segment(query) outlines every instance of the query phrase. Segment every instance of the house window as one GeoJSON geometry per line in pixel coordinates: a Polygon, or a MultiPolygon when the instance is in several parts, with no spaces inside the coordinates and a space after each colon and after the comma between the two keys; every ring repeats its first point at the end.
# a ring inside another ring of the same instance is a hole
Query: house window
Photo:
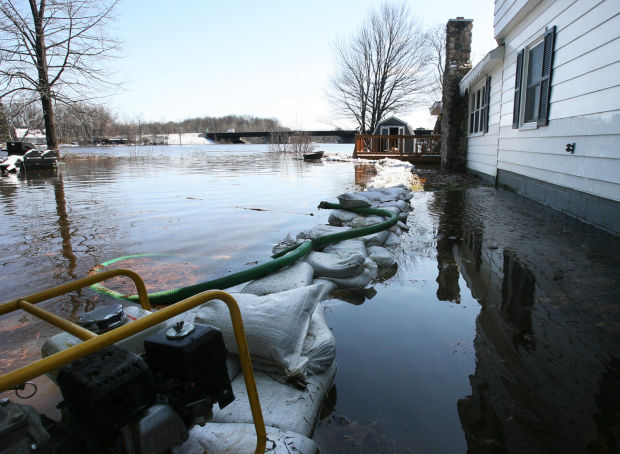
{"type": "Polygon", "coordinates": [[[513,111],[513,128],[518,128],[522,126],[543,126],[548,124],[550,98],[555,36],[555,26],[547,29],[542,42],[536,42],[528,48],[522,50],[517,54],[513,111]]]}
{"type": "Polygon", "coordinates": [[[540,103],[540,96],[542,76],[542,68],[544,48],[544,42],[541,42],[529,50],[527,60],[527,84],[525,92],[525,98],[524,123],[536,122],[538,119],[540,103]]]}
{"type": "Polygon", "coordinates": [[[469,133],[472,134],[483,133],[488,131],[488,110],[490,94],[490,77],[487,77],[486,84],[477,89],[474,89],[470,97],[469,106],[469,133]]]}

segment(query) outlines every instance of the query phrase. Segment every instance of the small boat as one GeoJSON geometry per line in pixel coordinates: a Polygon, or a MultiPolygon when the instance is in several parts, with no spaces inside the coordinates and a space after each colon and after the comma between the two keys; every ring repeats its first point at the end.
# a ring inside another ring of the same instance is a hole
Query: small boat
{"type": "Polygon", "coordinates": [[[322,157],[324,153],[324,151],[317,151],[315,152],[303,154],[303,159],[306,160],[320,160],[322,157]]]}
{"type": "Polygon", "coordinates": [[[0,172],[4,175],[11,173],[16,173],[22,170],[52,169],[56,167],[58,156],[57,152],[53,150],[40,151],[32,144],[24,142],[7,142],[7,149],[8,155],[5,159],[0,159],[0,172]]]}

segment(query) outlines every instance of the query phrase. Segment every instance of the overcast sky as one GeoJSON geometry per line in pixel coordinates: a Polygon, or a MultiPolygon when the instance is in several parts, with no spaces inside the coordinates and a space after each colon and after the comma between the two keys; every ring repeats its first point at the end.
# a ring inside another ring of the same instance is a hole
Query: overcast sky
{"type": "MultiPolygon", "coordinates": [[[[333,66],[332,46],[337,37],[348,37],[358,29],[370,9],[379,7],[381,0],[317,0],[309,1],[287,0],[151,0],[147,3],[128,0],[121,3],[117,10],[116,32],[123,42],[123,57],[109,63],[125,88],[109,100],[109,106],[124,120],[130,121],[141,115],[145,120],[164,121],[204,116],[249,115],[279,119],[286,127],[306,129],[332,129],[334,124],[347,129],[354,124],[336,117],[326,97],[326,91],[333,66]]],[[[411,9],[421,22],[427,25],[445,24],[448,19],[463,16],[474,20],[472,50],[474,64],[496,45],[493,39],[493,0],[426,0],[408,2],[411,9]]],[[[414,127],[431,126],[434,121],[425,109],[399,114],[414,127]]]]}

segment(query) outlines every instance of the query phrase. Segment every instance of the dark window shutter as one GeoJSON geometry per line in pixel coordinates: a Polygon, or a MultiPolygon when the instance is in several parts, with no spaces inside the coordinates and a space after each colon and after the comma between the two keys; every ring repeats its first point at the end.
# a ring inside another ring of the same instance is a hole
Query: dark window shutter
{"type": "Polygon", "coordinates": [[[521,91],[523,66],[524,52],[523,48],[517,55],[516,71],[515,82],[514,99],[513,112],[513,121],[512,128],[515,129],[519,127],[520,104],[521,98],[521,91]]]}
{"type": "Polygon", "coordinates": [[[555,35],[556,27],[554,26],[546,30],[544,41],[544,49],[540,95],[538,118],[537,122],[538,126],[544,126],[548,124],[551,81],[553,63],[555,35]]]}
{"type": "Polygon", "coordinates": [[[490,100],[491,80],[491,76],[487,76],[486,81],[485,93],[486,93],[485,105],[484,120],[484,131],[485,133],[489,131],[489,122],[490,100]]]}

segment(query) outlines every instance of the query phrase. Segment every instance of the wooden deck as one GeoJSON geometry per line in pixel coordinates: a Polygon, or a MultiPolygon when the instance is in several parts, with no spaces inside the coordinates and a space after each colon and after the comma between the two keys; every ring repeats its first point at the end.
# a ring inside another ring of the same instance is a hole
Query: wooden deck
{"type": "Polygon", "coordinates": [[[356,134],[355,141],[354,157],[373,160],[377,160],[385,158],[397,159],[410,162],[414,164],[429,163],[440,163],[442,157],[439,153],[441,135],[364,135],[356,134]]]}

